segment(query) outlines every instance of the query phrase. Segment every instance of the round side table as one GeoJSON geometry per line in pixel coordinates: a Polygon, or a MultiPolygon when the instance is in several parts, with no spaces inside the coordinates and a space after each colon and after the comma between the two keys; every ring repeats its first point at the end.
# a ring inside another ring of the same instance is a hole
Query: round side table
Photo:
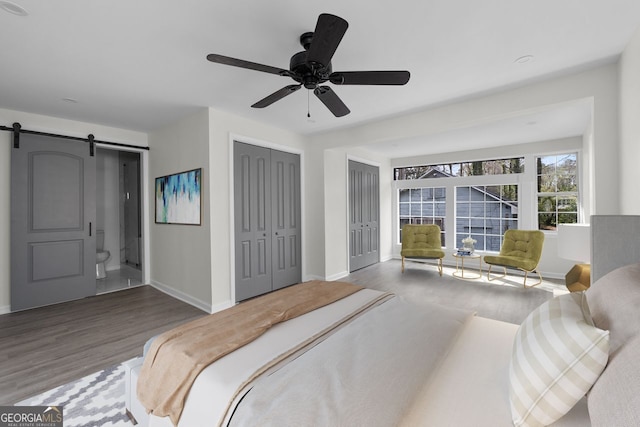
{"type": "Polygon", "coordinates": [[[482,263],[481,256],[477,254],[473,253],[468,255],[461,255],[457,253],[452,254],[456,261],[456,270],[453,274],[453,276],[462,279],[477,279],[481,278],[482,274],[482,263]],[[473,272],[473,273],[465,272],[465,267],[464,265],[465,259],[477,259],[479,263],[478,273],[473,272]]]}

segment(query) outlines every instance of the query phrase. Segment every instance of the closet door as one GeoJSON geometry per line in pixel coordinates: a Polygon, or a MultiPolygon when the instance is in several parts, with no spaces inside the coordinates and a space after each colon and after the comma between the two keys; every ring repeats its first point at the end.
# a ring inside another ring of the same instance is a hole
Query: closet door
{"type": "Polygon", "coordinates": [[[301,282],[301,262],[300,258],[301,250],[301,231],[300,222],[301,218],[300,191],[300,155],[271,150],[271,189],[272,225],[272,288],[274,290],[301,282]]]}
{"type": "Polygon", "coordinates": [[[350,257],[349,261],[350,271],[354,271],[375,263],[379,262],[379,172],[377,167],[349,160],[349,225],[350,235],[349,239],[350,251],[350,257]]]}
{"type": "Polygon", "coordinates": [[[271,258],[271,150],[261,147],[235,142],[234,147],[234,192],[235,232],[235,299],[239,301],[271,291],[272,287],[271,258]]]}
{"type": "Polygon", "coordinates": [[[96,163],[88,144],[40,135],[21,134],[19,147],[12,148],[11,165],[11,310],[15,311],[96,295],[95,205],[96,182],[95,177],[96,163]]]}
{"type": "Polygon", "coordinates": [[[300,177],[300,159],[298,155],[247,144],[234,142],[234,195],[235,229],[235,289],[236,301],[240,301],[297,283],[301,282],[301,228],[300,177]]]}

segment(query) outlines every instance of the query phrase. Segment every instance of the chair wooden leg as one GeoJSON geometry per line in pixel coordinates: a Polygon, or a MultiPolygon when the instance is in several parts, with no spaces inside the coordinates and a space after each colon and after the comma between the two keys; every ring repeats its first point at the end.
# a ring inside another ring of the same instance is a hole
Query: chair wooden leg
{"type": "Polygon", "coordinates": [[[538,275],[539,279],[538,282],[537,282],[532,285],[527,285],[526,282],[528,276],[528,272],[523,270],[525,274],[524,273],[524,278],[523,285],[525,289],[527,288],[531,288],[537,286],[541,284],[543,279],[539,271],[534,270],[538,275]]]}
{"type": "Polygon", "coordinates": [[[443,272],[442,258],[439,258],[438,261],[438,268],[439,274],[442,278],[443,272]]]}
{"type": "Polygon", "coordinates": [[[506,275],[506,267],[503,267],[504,271],[504,274],[499,276],[495,276],[492,278],[490,277],[491,273],[492,266],[490,263],[489,266],[487,274],[487,280],[490,281],[500,278],[504,278],[506,275]]]}
{"type": "Polygon", "coordinates": [[[405,258],[404,256],[400,257],[402,258],[402,263],[401,271],[403,274],[405,267],[405,258]]]}

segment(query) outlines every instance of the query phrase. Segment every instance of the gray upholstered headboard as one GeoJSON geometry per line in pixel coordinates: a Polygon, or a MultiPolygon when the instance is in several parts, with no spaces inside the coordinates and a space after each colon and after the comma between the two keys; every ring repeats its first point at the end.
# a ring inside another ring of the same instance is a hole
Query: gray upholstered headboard
{"type": "Polygon", "coordinates": [[[592,283],[609,272],[619,267],[630,264],[640,262],[640,215],[593,215],[590,222],[591,226],[591,279],[592,283]]]}

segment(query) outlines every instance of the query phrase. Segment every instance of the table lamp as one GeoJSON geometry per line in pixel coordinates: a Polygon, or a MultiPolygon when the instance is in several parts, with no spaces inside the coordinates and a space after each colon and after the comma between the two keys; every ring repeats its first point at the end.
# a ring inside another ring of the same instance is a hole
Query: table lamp
{"type": "Polygon", "coordinates": [[[559,224],[557,228],[558,248],[558,256],[580,262],[574,266],[565,276],[565,282],[568,289],[572,292],[584,291],[590,287],[590,258],[591,254],[590,241],[590,224],[559,224]]]}

